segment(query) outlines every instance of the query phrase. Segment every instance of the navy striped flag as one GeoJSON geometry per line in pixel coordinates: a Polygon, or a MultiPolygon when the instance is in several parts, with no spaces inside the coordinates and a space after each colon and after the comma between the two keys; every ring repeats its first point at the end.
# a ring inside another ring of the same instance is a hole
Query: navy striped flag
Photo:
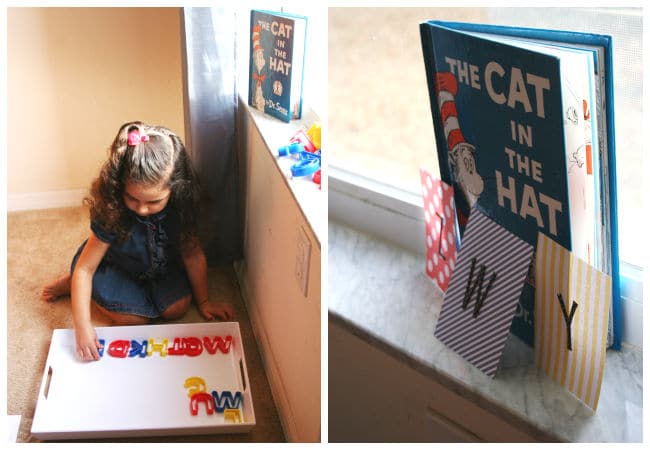
{"type": "Polygon", "coordinates": [[[490,377],[495,375],[533,255],[533,246],[520,239],[479,211],[473,208],[462,241],[456,266],[444,299],[437,325],[434,333],[435,337],[490,377]]]}

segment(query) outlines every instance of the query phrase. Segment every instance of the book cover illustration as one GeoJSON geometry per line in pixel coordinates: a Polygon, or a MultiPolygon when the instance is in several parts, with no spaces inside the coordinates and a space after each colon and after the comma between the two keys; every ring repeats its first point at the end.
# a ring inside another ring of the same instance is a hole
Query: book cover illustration
{"type": "Polygon", "coordinates": [[[533,254],[533,246],[520,239],[473,207],[469,217],[456,266],[444,298],[434,335],[442,342],[490,377],[494,377],[506,342],[522,288],[533,254]]]}
{"type": "Polygon", "coordinates": [[[536,335],[535,354],[535,363],[559,383],[563,385],[579,399],[594,411],[597,409],[603,375],[612,286],[610,277],[594,268],[544,235],[540,233],[538,239],[535,264],[536,276],[535,330],[536,335]]]}
{"type": "Polygon", "coordinates": [[[302,86],[306,22],[306,18],[262,11],[252,10],[251,15],[251,40],[249,74],[249,93],[248,104],[261,111],[287,122],[301,117],[302,109],[302,86]]]}
{"type": "MultiPolygon", "coordinates": [[[[428,25],[421,24],[422,40],[438,153],[441,178],[453,187],[460,233],[462,237],[472,207],[476,208],[532,246],[536,244],[537,234],[540,230],[568,249],[572,248],[570,228],[563,110],[559,58],[428,25]]],[[[513,332],[532,347],[534,323],[534,274],[531,266],[512,325],[513,332]]]]}

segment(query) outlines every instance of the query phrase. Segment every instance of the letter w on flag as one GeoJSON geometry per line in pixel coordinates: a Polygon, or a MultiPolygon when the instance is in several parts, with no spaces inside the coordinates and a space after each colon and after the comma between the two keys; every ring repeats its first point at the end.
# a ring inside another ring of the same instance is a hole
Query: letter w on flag
{"type": "Polygon", "coordinates": [[[518,303],[533,253],[533,246],[520,239],[479,211],[473,208],[461,244],[457,263],[446,292],[434,334],[437,339],[456,352],[473,365],[491,377],[495,375],[518,303]],[[469,308],[473,300],[474,306],[469,308]]]}

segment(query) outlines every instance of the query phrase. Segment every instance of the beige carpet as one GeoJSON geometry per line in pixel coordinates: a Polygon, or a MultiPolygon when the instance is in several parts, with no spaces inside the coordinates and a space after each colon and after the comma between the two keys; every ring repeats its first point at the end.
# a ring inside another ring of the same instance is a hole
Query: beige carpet
{"type": "MultiPolygon", "coordinates": [[[[80,207],[37,211],[9,213],[7,219],[7,414],[22,416],[17,442],[39,442],[29,434],[53,328],[73,328],[69,298],[63,298],[51,304],[42,302],[39,297],[41,287],[51,280],[68,271],[72,256],[89,232],[88,210],[80,207]]],[[[281,442],[285,439],[244,304],[241,298],[238,283],[232,267],[209,268],[209,288],[211,300],[228,299],[232,302],[236,320],[240,325],[255,408],[256,424],[252,431],[246,434],[118,439],[113,442],[281,442]]],[[[176,321],[185,323],[204,321],[193,306],[183,319],[176,321]]],[[[110,323],[97,311],[93,311],[93,323],[97,326],[106,326],[110,323]]]]}

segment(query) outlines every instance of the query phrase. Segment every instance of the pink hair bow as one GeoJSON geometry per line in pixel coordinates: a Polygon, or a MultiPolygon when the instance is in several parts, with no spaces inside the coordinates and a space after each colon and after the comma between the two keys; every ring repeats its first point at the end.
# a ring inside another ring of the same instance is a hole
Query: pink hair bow
{"type": "Polygon", "coordinates": [[[145,142],[149,140],[149,136],[145,134],[141,135],[139,131],[136,130],[129,133],[128,134],[128,145],[132,146],[137,144],[141,142],[145,142]]]}

